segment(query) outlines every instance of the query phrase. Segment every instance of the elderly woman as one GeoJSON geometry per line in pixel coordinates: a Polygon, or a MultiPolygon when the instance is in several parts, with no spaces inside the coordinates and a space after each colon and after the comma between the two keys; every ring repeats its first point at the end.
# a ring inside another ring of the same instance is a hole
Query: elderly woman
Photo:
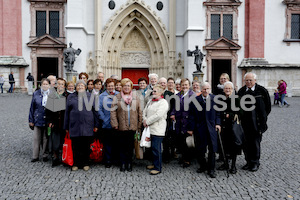
{"type": "Polygon", "coordinates": [[[47,123],[45,108],[48,98],[48,96],[50,92],[50,80],[44,78],[44,79],[41,80],[41,89],[35,91],[32,97],[32,99],[29,114],[29,125],[32,130],[34,130],[33,141],[33,154],[31,162],[35,162],[40,160],[39,159],[40,148],[41,146],[41,152],[43,156],[43,161],[48,161],[48,154],[46,153],[47,143],[48,140],[46,123],[47,123]]]}
{"type": "Polygon", "coordinates": [[[87,92],[92,93],[94,88],[94,84],[92,83],[95,82],[91,79],[87,81],[87,92]]]}
{"type": "Polygon", "coordinates": [[[115,89],[116,91],[121,92],[122,89],[121,82],[120,80],[116,80],[115,89]]]}
{"type": "Polygon", "coordinates": [[[220,76],[219,82],[220,82],[215,89],[215,90],[214,94],[216,95],[220,95],[220,94],[224,95],[224,90],[223,92],[224,87],[224,83],[228,81],[230,81],[229,75],[226,73],[222,73],[220,76]]]}
{"type": "Polygon", "coordinates": [[[158,75],[154,73],[150,74],[149,73],[148,77],[150,81],[150,83],[147,87],[147,89],[152,90],[153,90],[153,86],[155,86],[157,84],[158,80],[158,75]]]}
{"type": "Polygon", "coordinates": [[[90,150],[90,145],[93,138],[94,132],[97,132],[99,123],[98,120],[99,119],[98,114],[95,110],[95,102],[92,100],[90,100],[91,94],[86,92],[86,83],[82,80],[78,80],[75,86],[76,88],[76,92],[68,96],[67,100],[65,113],[64,128],[70,135],[72,142],[73,156],[74,164],[71,171],[77,171],[80,167],[85,171],[89,170],[89,163],[88,165],[90,150]],[[93,101],[92,107],[83,99],[87,99],[89,102],[93,101]]]}
{"type": "Polygon", "coordinates": [[[176,79],[175,83],[175,87],[177,92],[175,92],[176,94],[180,92],[181,90],[181,79],[176,79]]]}
{"type": "Polygon", "coordinates": [[[143,77],[138,79],[139,90],[136,91],[137,95],[140,100],[141,106],[143,110],[146,105],[149,99],[150,93],[148,89],[147,88],[147,79],[143,77]]]}
{"type": "Polygon", "coordinates": [[[110,110],[113,99],[119,92],[115,90],[115,82],[117,81],[111,78],[108,78],[105,83],[106,90],[100,95],[99,100],[99,109],[98,113],[99,113],[100,120],[102,120],[102,131],[105,153],[105,166],[106,168],[110,168],[112,164],[112,152],[114,148],[114,140],[116,137],[116,132],[112,127],[110,121],[111,123],[111,115],[110,110]]]}
{"type": "MultiPolygon", "coordinates": [[[[49,138],[49,149],[52,154],[52,167],[54,167],[60,164],[59,155],[59,151],[62,150],[63,140],[64,140],[65,132],[63,128],[65,109],[62,108],[61,110],[55,112],[51,110],[47,109],[46,110],[46,116],[48,123],[48,127],[52,128],[51,129],[51,134],[49,138]]],[[[50,93],[49,98],[55,99],[56,102],[59,98],[60,99],[64,102],[66,101],[66,94],[65,90],[66,86],[66,82],[65,80],[61,78],[57,78],[57,88],[56,92],[50,93]]]]}
{"type": "Polygon", "coordinates": [[[97,79],[93,81],[94,88],[92,93],[95,95],[100,95],[101,93],[102,85],[102,81],[99,79],[97,79]]]}
{"type": "MultiPolygon", "coordinates": [[[[234,94],[234,87],[233,83],[228,81],[224,83],[224,91],[226,98],[225,102],[226,104],[226,110],[221,112],[221,121],[222,129],[221,136],[223,144],[226,157],[233,160],[232,161],[230,171],[230,173],[234,174],[237,172],[236,165],[236,161],[237,155],[241,153],[241,146],[237,146],[234,141],[233,139],[234,137],[232,129],[233,119],[234,121],[234,117],[236,114],[240,120],[243,112],[241,108],[240,107],[240,99],[236,96],[233,102],[232,100],[232,94],[234,94]],[[234,111],[233,108],[237,108],[238,108],[238,111],[234,111]],[[236,103],[233,107],[232,102],[236,103]]],[[[221,170],[226,169],[225,163],[218,168],[218,170],[221,170]]]]}
{"type": "Polygon", "coordinates": [[[171,114],[170,118],[174,121],[176,122],[175,127],[176,132],[178,140],[178,147],[182,154],[183,167],[185,168],[190,166],[191,158],[191,153],[187,146],[186,141],[186,137],[190,136],[187,132],[188,119],[189,111],[184,108],[185,106],[184,104],[186,103],[185,98],[191,98],[192,95],[196,96],[192,90],[190,90],[190,80],[185,78],[181,80],[181,91],[177,94],[178,98],[180,101],[180,109],[176,111],[176,105],[171,112],[171,114]]]}
{"type": "Polygon", "coordinates": [[[83,80],[87,85],[87,83],[89,77],[87,73],[83,72],[82,71],[79,75],[79,80],[83,80]]]}
{"type": "Polygon", "coordinates": [[[75,92],[75,85],[73,81],[68,81],[66,85],[66,91],[67,95],[71,94],[75,92]]]}
{"type": "Polygon", "coordinates": [[[193,80],[192,85],[193,90],[197,96],[201,95],[200,82],[196,80],[193,80]]]}
{"type": "Polygon", "coordinates": [[[141,129],[142,121],[142,111],[140,101],[137,97],[136,92],[132,93],[133,85],[132,80],[125,78],[121,80],[122,87],[122,91],[114,97],[112,106],[111,115],[111,126],[116,130],[118,130],[118,136],[120,148],[120,154],[121,166],[120,171],[124,172],[126,170],[130,172],[132,171],[132,162],[134,143],[134,135],[136,131],[141,129]]]}
{"type": "Polygon", "coordinates": [[[168,109],[168,102],[163,98],[163,94],[164,90],[162,86],[158,85],[157,85],[153,87],[153,96],[152,100],[148,102],[143,112],[143,123],[144,127],[149,127],[150,129],[151,139],[151,143],[153,158],[153,165],[151,165],[147,166],[147,169],[152,169],[150,172],[151,175],[156,175],[160,173],[162,169],[162,142],[164,138],[167,124],[166,121],[168,109]]]}

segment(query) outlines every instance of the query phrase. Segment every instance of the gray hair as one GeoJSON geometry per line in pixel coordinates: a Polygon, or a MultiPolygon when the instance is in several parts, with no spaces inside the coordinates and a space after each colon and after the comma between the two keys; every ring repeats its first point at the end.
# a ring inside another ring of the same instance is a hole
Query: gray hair
{"type": "Polygon", "coordinates": [[[156,73],[152,73],[148,75],[148,77],[150,80],[152,76],[155,76],[158,80],[158,75],[156,73]]]}
{"type": "Polygon", "coordinates": [[[78,80],[77,81],[75,85],[75,89],[76,88],[78,84],[84,84],[86,88],[86,86],[87,86],[85,82],[86,81],[84,81],[80,79],[78,80]]]}
{"type": "Polygon", "coordinates": [[[234,88],[234,86],[232,82],[228,81],[224,83],[224,89],[226,85],[230,85],[232,88],[233,90],[234,88]]]}
{"type": "Polygon", "coordinates": [[[247,72],[244,76],[244,80],[245,79],[247,75],[253,75],[253,77],[256,81],[257,75],[255,73],[251,72],[247,72]]]}
{"type": "Polygon", "coordinates": [[[167,82],[167,79],[165,77],[161,77],[158,82],[164,81],[167,82]]]}
{"type": "Polygon", "coordinates": [[[200,89],[202,90],[204,86],[208,86],[211,87],[209,83],[207,82],[203,82],[202,84],[201,82],[200,89]]]}
{"type": "Polygon", "coordinates": [[[175,84],[180,84],[181,83],[181,79],[176,79],[175,84]]]}

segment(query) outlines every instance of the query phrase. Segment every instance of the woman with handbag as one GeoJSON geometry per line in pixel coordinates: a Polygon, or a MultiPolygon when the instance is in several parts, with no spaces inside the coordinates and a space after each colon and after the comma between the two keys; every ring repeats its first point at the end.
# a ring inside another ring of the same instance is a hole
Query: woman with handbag
{"type": "Polygon", "coordinates": [[[163,139],[164,139],[167,124],[166,122],[168,110],[168,103],[163,97],[164,89],[159,85],[155,85],[152,90],[153,96],[152,100],[148,102],[143,112],[143,123],[144,127],[149,127],[150,129],[151,139],[151,143],[153,158],[153,165],[151,165],[147,166],[147,169],[152,169],[150,172],[151,175],[156,175],[160,173],[161,173],[162,167],[162,147],[161,149],[163,139]]]}
{"type": "Polygon", "coordinates": [[[41,80],[41,89],[37,90],[33,93],[30,109],[29,114],[29,126],[33,131],[34,129],[33,144],[33,156],[31,162],[34,162],[39,161],[40,146],[41,147],[41,151],[43,155],[43,160],[44,162],[48,161],[48,154],[46,150],[48,140],[46,123],[47,123],[45,108],[50,90],[50,80],[49,80],[45,78],[41,80]]]}
{"type": "Polygon", "coordinates": [[[142,120],[142,111],[139,98],[138,99],[135,91],[132,91],[133,87],[133,83],[129,78],[125,78],[121,80],[122,89],[121,92],[114,97],[110,116],[111,120],[111,125],[118,133],[118,138],[120,150],[120,156],[121,166],[120,171],[124,172],[126,170],[130,172],[132,171],[132,162],[134,143],[134,135],[137,130],[141,130],[142,120]]]}
{"type": "MultiPolygon", "coordinates": [[[[233,83],[228,81],[224,83],[224,90],[225,96],[226,98],[224,102],[226,103],[226,110],[221,112],[221,123],[222,127],[221,138],[221,142],[223,142],[224,149],[226,157],[227,158],[232,160],[230,171],[230,173],[234,174],[237,172],[236,165],[236,161],[237,155],[241,153],[241,148],[242,148],[241,144],[237,144],[236,140],[236,136],[233,130],[233,123],[235,123],[235,120],[239,120],[240,119],[243,112],[241,108],[240,107],[240,100],[236,95],[234,101],[235,105],[232,105],[232,99],[231,99],[235,93],[234,92],[234,87],[233,83]],[[235,111],[233,110],[238,110],[239,111],[235,111]],[[233,109],[236,108],[238,109],[233,109]]],[[[223,170],[228,168],[227,163],[225,163],[219,167],[218,170],[223,170]]],[[[242,139],[243,141],[243,138],[239,138],[242,139]]]]}
{"type": "Polygon", "coordinates": [[[95,109],[95,105],[98,105],[98,101],[96,104],[94,99],[90,99],[92,95],[86,91],[86,83],[82,80],[78,80],[75,86],[76,92],[69,95],[67,99],[64,124],[64,128],[70,135],[72,141],[72,145],[74,164],[71,171],[76,171],[80,168],[83,168],[84,172],[89,170],[89,164],[88,164],[90,152],[90,144],[92,143],[94,132],[97,132],[99,123],[99,119],[98,114],[95,109]],[[89,102],[93,102],[92,107],[91,106],[89,102]],[[85,100],[87,98],[88,102],[85,100]]]}

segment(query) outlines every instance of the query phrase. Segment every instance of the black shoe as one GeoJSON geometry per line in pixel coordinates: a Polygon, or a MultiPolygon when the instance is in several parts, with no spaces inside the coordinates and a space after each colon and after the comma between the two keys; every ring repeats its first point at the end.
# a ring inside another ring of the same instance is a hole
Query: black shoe
{"type": "Polygon", "coordinates": [[[237,171],[236,167],[233,167],[228,171],[232,174],[236,174],[237,172],[237,171]]]}
{"type": "Polygon", "coordinates": [[[186,168],[190,166],[192,164],[189,162],[184,162],[183,164],[183,168],[186,168]]]}
{"type": "Polygon", "coordinates": [[[31,162],[33,163],[39,161],[39,159],[37,157],[36,159],[32,159],[31,162]]]}
{"type": "Polygon", "coordinates": [[[259,168],[260,167],[256,164],[254,164],[253,167],[250,168],[249,171],[254,172],[258,170],[259,168]]]}
{"type": "Polygon", "coordinates": [[[212,178],[216,178],[215,172],[213,171],[209,171],[211,172],[208,172],[209,177],[212,178]]]}
{"type": "Polygon", "coordinates": [[[206,171],[206,168],[202,167],[199,168],[199,170],[198,168],[196,172],[198,173],[202,173],[206,171]]]}
{"type": "Polygon", "coordinates": [[[109,162],[108,162],[105,164],[105,168],[109,168],[113,165],[109,162]]]}
{"type": "Polygon", "coordinates": [[[219,163],[220,162],[224,162],[224,158],[219,158],[215,161],[219,163]]]}
{"type": "Polygon", "coordinates": [[[132,172],[132,164],[130,162],[127,166],[127,170],[128,172],[132,172]]]}
{"type": "Polygon", "coordinates": [[[226,170],[227,168],[225,164],[223,164],[216,169],[218,170],[226,170]]]}
{"type": "Polygon", "coordinates": [[[43,162],[47,162],[49,160],[48,157],[44,157],[43,160],[43,162]]]}
{"type": "Polygon", "coordinates": [[[245,170],[249,170],[250,168],[249,164],[247,164],[243,166],[242,169],[245,170]]]}
{"type": "Polygon", "coordinates": [[[120,168],[121,173],[122,172],[125,172],[126,169],[125,164],[122,164],[120,168]]]}
{"type": "Polygon", "coordinates": [[[57,158],[55,159],[53,159],[52,163],[52,167],[58,166],[60,163],[59,159],[57,158]]]}

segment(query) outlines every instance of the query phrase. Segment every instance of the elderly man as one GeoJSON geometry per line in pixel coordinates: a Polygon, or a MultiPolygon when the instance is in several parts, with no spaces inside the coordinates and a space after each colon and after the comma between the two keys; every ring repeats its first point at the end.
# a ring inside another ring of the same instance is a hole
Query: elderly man
{"type": "MultiPolygon", "coordinates": [[[[256,101],[252,101],[252,105],[248,103],[248,108],[253,107],[250,111],[244,111],[244,115],[242,117],[242,124],[244,132],[246,139],[246,144],[244,149],[245,157],[247,164],[241,169],[252,171],[252,172],[257,171],[260,165],[259,158],[260,160],[260,154],[261,148],[260,144],[262,139],[262,135],[267,129],[267,117],[271,111],[271,102],[269,94],[267,90],[263,86],[256,84],[256,74],[251,72],[247,72],[244,77],[245,85],[238,92],[238,94],[241,98],[245,95],[251,95],[254,100],[254,97],[256,101]]],[[[251,98],[246,98],[245,101],[251,101],[251,98]]]]}
{"type": "Polygon", "coordinates": [[[149,73],[148,77],[150,81],[150,83],[147,87],[147,89],[153,90],[153,86],[156,85],[156,84],[158,80],[158,75],[154,73],[150,74],[149,73]]]}
{"type": "Polygon", "coordinates": [[[220,131],[221,127],[220,113],[214,109],[214,105],[216,105],[214,101],[214,95],[210,93],[211,87],[209,83],[205,82],[200,85],[202,94],[196,97],[196,103],[191,102],[189,108],[189,115],[188,132],[190,135],[194,135],[195,144],[196,148],[198,161],[201,167],[197,171],[197,173],[208,171],[208,175],[212,178],[216,178],[215,171],[215,153],[217,150],[218,143],[217,140],[217,130],[220,131]],[[208,162],[206,162],[205,155],[207,149],[208,145],[208,162]]]}

